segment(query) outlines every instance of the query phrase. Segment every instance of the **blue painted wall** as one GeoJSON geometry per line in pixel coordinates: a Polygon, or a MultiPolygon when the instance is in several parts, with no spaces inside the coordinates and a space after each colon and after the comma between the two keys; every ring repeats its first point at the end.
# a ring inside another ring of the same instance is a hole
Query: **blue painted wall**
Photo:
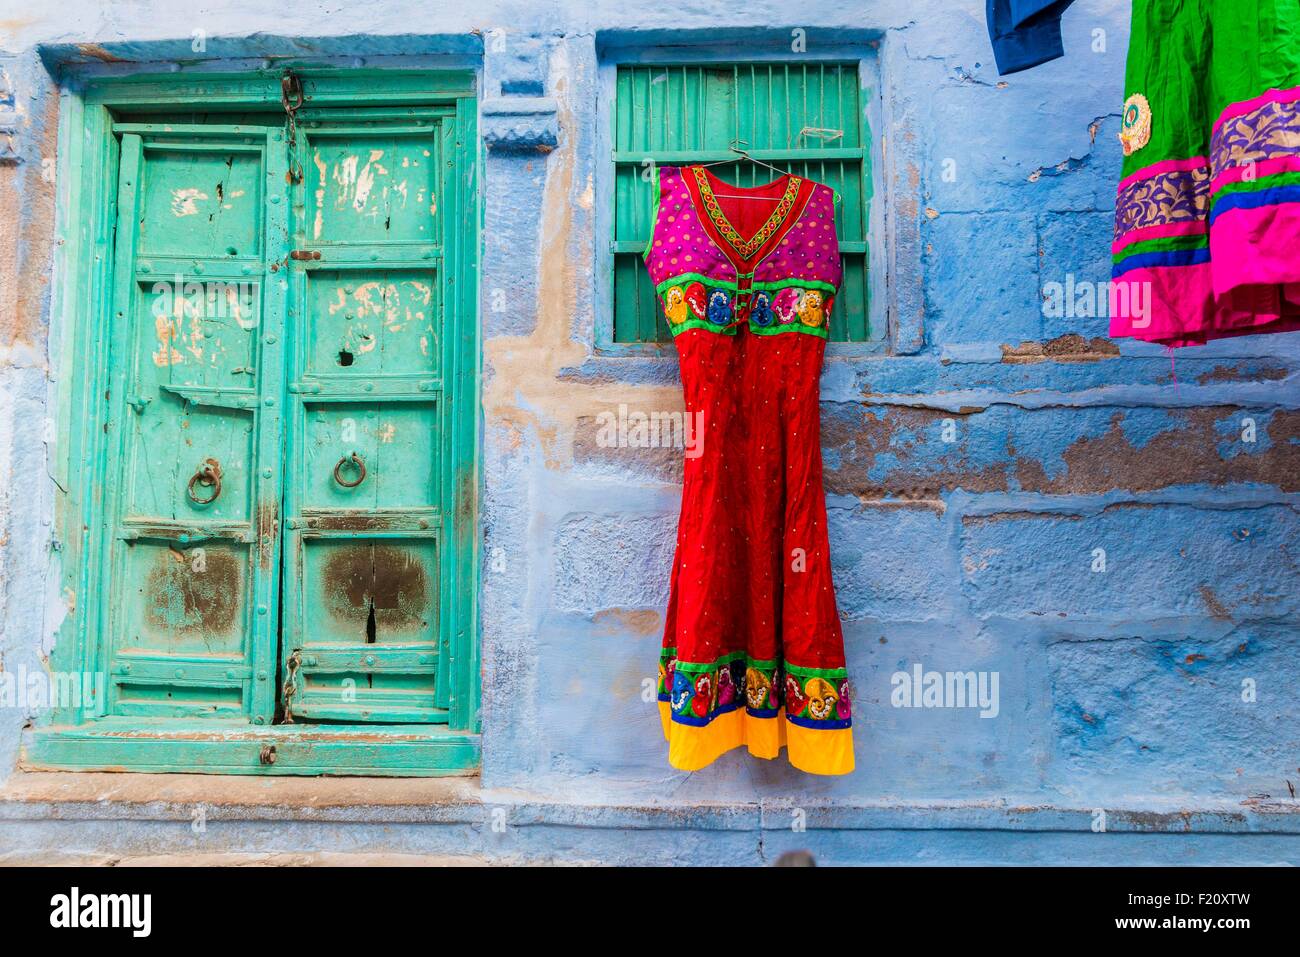
{"type": "MultiPolygon", "coordinates": [[[[1180,844],[1132,846],[1152,859],[1242,860],[1244,832],[1264,829],[1285,837],[1251,846],[1257,859],[1296,859],[1290,785],[1299,780],[1296,636],[1300,426],[1297,337],[1252,337],[1181,352],[1107,340],[1105,317],[1044,314],[1048,284],[1106,281],[1129,4],[1118,0],[1080,0],[1065,17],[1065,58],[1004,80],[995,73],[978,0],[721,4],[572,2],[537,5],[488,2],[450,11],[405,1],[355,4],[346,16],[286,15],[261,3],[216,3],[198,13],[82,2],[0,23],[0,63],[18,104],[17,163],[0,164],[0,203],[30,249],[0,277],[31,296],[6,296],[2,467],[37,475],[54,449],[31,424],[58,377],[44,297],[54,199],[38,168],[52,146],[48,108],[59,69],[133,70],[139,62],[294,56],[327,63],[472,62],[483,66],[483,613],[483,793],[522,793],[552,809],[573,806],[687,809],[656,826],[698,828],[695,860],[764,860],[783,846],[812,846],[827,860],[1113,860],[1116,848],[1085,840],[1100,808],[1129,830],[1187,830],[1180,844]],[[794,28],[807,31],[807,57],[861,55],[870,62],[875,163],[872,314],[889,328],[886,346],[872,355],[832,349],[823,382],[823,432],[835,573],[853,683],[858,771],[843,779],[815,779],[735,752],[692,776],[670,770],[651,695],[679,498],[677,453],[599,447],[597,417],[607,409],[680,410],[674,355],[598,354],[595,329],[609,320],[609,89],[613,65],[624,58],[786,56],[794,28]],[[999,711],[895,707],[891,676],[919,664],[926,670],[997,673],[999,711]],[[716,806],[779,809],[730,831],[707,821],[716,806]],[[813,808],[825,831],[788,834],[788,803],[813,808]],[[538,132],[559,134],[549,152],[512,148],[538,132]],[[206,30],[203,54],[190,50],[193,30],[206,30]],[[771,829],[765,851],[750,831],[771,829]]],[[[4,667],[42,661],[59,597],[39,617],[22,601],[51,577],[47,516],[9,500],[4,516],[4,667]]],[[[605,832],[586,849],[602,860],[641,860],[646,847],[606,811],[580,818],[605,832]]],[[[24,715],[0,712],[0,778],[13,766],[24,715]]],[[[230,842],[257,845],[253,823],[230,842]]]]}

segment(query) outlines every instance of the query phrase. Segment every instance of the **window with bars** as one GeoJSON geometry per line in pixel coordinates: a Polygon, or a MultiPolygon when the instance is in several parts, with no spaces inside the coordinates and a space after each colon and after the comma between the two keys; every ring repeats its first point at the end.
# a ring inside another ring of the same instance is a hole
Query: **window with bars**
{"type": "MultiPolygon", "coordinates": [[[[730,144],[740,141],[754,158],[833,187],[838,193],[837,220],[844,274],[831,328],[832,341],[865,342],[874,337],[868,321],[867,242],[868,205],[871,194],[869,148],[857,62],[770,62],[721,65],[624,65],[617,68],[613,130],[615,178],[613,233],[613,343],[663,342],[671,338],[641,257],[650,236],[656,200],[654,166],[713,162],[731,158],[730,144]]],[[[741,187],[770,182],[775,174],[763,166],[742,161],[712,169],[720,177],[741,187]]]]}

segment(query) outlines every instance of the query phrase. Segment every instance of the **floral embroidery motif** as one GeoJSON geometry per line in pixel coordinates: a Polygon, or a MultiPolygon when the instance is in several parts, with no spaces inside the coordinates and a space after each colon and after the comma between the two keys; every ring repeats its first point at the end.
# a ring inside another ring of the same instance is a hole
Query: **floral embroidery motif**
{"type": "Polygon", "coordinates": [[[754,297],[750,315],[750,321],[759,327],[766,327],[772,324],[775,318],[768,295],[764,292],[757,292],[754,297]]]}
{"type": "Polygon", "coordinates": [[[687,285],[685,291],[685,297],[691,311],[696,318],[705,319],[707,309],[706,290],[702,283],[695,281],[687,285]]]}
{"type": "Polygon", "coordinates": [[[844,669],[809,669],[811,674],[803,676],[788,672],[779,661],[758,661],[737,653],[725,656],[713,664],[686,664],[679,667],[675,649],[665,648],[660,655],[658,699],[668,703],[676,719],[696,724],[707,723],[721,713],[743,706],[755,718],[774,718],[785,703],[786,716],[807,727],[845,727],[851,722],[850,686],[844,669]]]}
{"type": "Polygon", "coordinates": [[[808,699],[796,676],[792,674],[787,674],[785,682],[785,699],[788,715],[801,715],[808,706],[808,699]]]}
{"type": "Polygon", "coordinates": [[[746,692],[747,672],[746,658],[739,657],[730,661],[729,672],[729,684],[734,688],[736,704],[743,704],[746,692]]]}
{"type": "Polygon", "coordinates": [[[737,690],[733,677],[733,669],[729,667],[720,669],[718,673],[717,692],[717,705],[722,708],[736,700],[737,690]]]}
{"type": "Polygon", "coordinates": [[[808,708],[810,716],[818,720],[824,720],[830,717],[839,696],[833,686],[823,678],[815,677],[809,680],[804,690],[808,700],[808,708]]]}
{"type": "Polygon", "coordinates": [[[755,668],[748,668],[746,676],[746,698],[749,708],[759,710],[769,707],[768,700],[771,689],[771,680],[761,671],[755,668]]]}
{"type": "Polygon", "coordinates": [[[839,689],[839,696],[836,708],[836,717],[842,720],[847,720],[851,718],[851,699],[849,682],[846,677],[840,684],[839,689]]]}
{"type": "Polygon", "coordinates": [[[1295,99],[1285,102],[1269,102],[1251,111],[1224,120],[1213,133],[1210,150],[1210,161],[1216,175],[1228,168],[1280,157],[1300,155],[1300,100],[1295,99]]]}
{"type": "Polygon", "coordinates": [[[839,677],[830,672],[835,677],[811,676],[800,686],[799,678],[791,673],[786,675],[786,715],[804,726],[816,726],[820,723],[832,723],[836,726],[847,725],[851,720],[851,695],[847,676],[839,677]]]}
{"type": "Polygon", "coordinates": [[[804,325],[811,327],[819,327],[823,322],[822,293],[817,290],[805,290],[803,296],[799,314],[800,320],[804,325]]]}
{"type": "Polygon", "coordinates": [[[1148,144],[1151,134],[1152,116],[1149,103],[1143,94],[1135,93],[1125,101],[1119,136],[1125,156],[1130,155],[1148,144]]]}
{"type": "Polygon", "coordinates": [[[719,232],[743,259],[748,259],[776,233],[794,206],[802,181],[800,177],[791,176],[783,195],[767,221],[749,240],[745,240],[727,219],[713,191],[703,168],[697,166],[691,168],[708,216],[719,232]]]}
{"type": "Polygon", "coordinates": [[[669,288],[665,294],[664,312],[666,316],[674,326],[687,320],[687,307],[682,288],[677,285],[669,288]]]}
{"type": "Polygon", "coordinates": [[[710,322],[719,325],[726,325],[731,321],[732,311],[730,299],[724,290],[717,289],[710,294],[708,302],[707,317],[710,322]]]}
{"type": "Polygon", "coordinates": [[[713,709],[714,703],[712,693],[714,687],[710,673],[704,673],[697,677],[694,686],[694,696],[692,700],[692,709],[697,717],[706,717],[713,709]]]}
{"type": "Polygon", "coordinates": [[[670,706],[675,713],[683,714],[693,695],[693,686],[689,678],[681,672],[673,672],[671,689],[668,693],[670,706]]]}
{"type": "Polygon", "coordinates": [[[786,287],[778,292],[773,303],[773,308],[780,323],[785,324],[792,323],[796,321],[802,308],[803,290],[795,287],[786,287]]]}
{"type": "Polygon", "coordinates": [[[728,332],[735,323],[747,320],[754,330],[791,331],[771,328],[778,323],[824,336],[828,325],[834,297],[823,290],[786,287],[774,292],[766,290],[734,292],[723,288],[710,289],[697,280],[683,285],[668,286],[662,294],[664,311],[675,335],[686,328],[698,328],[697,320],[704,320],[713,331],[728,332]]]}
{"type": "Polygon", "coordinates": [[[676,657],[661,656],[658,668],[659,687],[661,691],[672,688],[676,661],[676,657]]]}
{"type": "Polygon", "coordinates": [[[1168,170],[1140,180],[1123,189],[1117,197],[1115,216],[1115,237],[1121,238],[1130,231],[1151,226],[1203,220],[1208,213],[1210,194],[1210,168],[1204,165],[1184,170],[1168,170]]]}

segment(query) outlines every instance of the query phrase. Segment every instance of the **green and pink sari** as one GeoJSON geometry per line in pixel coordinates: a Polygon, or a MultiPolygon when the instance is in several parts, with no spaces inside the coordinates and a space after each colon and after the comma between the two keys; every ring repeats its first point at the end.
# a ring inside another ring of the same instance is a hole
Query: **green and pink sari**
{"type": "Polygon", "coordinates": [[[1229,336],[1300,329],[1300,0],[1134,0],[1121,134],[1126,159],[1116,201],[1110,334],[1174,345],[1196,344],[1229,336]]]}

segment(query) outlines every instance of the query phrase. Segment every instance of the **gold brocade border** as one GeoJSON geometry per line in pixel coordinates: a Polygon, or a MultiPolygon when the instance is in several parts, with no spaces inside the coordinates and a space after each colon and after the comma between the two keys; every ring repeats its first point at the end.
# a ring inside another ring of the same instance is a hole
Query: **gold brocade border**
{"type": "Polygon", "coordinates": [[[792,210],[802,182],[801,177],[791,176],[785,192],[773,213],[755,235],[746,241],[726,218],[713,192],[704,169],[698,166],[691,168],[708,215],[718,230],[742,258],[748,260],[777,230],[792,210]]]}

